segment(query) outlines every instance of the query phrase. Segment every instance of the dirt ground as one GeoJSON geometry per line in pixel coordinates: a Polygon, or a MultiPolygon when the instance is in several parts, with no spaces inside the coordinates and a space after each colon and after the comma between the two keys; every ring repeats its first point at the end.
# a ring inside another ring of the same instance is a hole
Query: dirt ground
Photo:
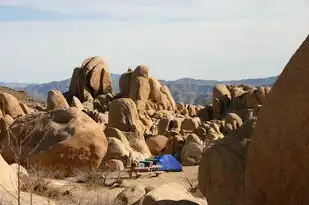
{"type": "Polygon", "coordinates": [[[184,167],[183,172],[164,172],[158,176],[152,173],[144,173],[137,179],[133,178],[129,178],[128,173],[121,173],[117,172],[109,173],[105,185],[99,181],[85,181],[81,182],[79,177],[75,177],[69,178],[62,180],[51,180],[53,185],[59,187],[59,189],[66,190],[71,194],[67,196],[62,196],[55,198],[50,198],[58,205],[111,205],[116,196],[127,187],[131,187],[137,184],[145,185],[143,186],[148,187],[156,187],[167,183],[174,182],[178,183],[185,187],[194,197],[199,198],[205,199],[200,193],[197,187],[198,187],[197,179],[198,173],[198,166],[193,166],[189,167],[184,167]],[[120,185],[115,187],[108,186],[114,183],[117,179],[121,179],[120,185]]]}

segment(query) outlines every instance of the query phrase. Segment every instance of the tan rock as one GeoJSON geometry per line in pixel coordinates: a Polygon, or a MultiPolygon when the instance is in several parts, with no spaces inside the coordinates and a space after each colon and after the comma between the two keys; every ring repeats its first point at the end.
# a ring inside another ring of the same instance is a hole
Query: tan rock
{"type": "Polygon", "coordinates": [[[17,189],[18,183],[17,172],[14,172],[14,169],[10,167],[7,163],[2,157],[0,154],[0,170],[1,174],[0,179],[0,191],[4,191],[3,189],[7,190],[8,191],[16,191],[17,189]]]}
{"type": "Polygon", "coordinates": [[[199,138],[198,136],[194,134],[190,134],[187,138],[184,147],[182,148],[181,155],[182,165],[187,166],[191,166],[199,164],[200,160],[202,156],[203,147],[203,143],[199,138]]]}
{"type": "Polygon", "coordinates": [[[149,81],[147,78],[141,77],[136,77],[138,78],[131,79],[131,84],[129,97],[133,100],[135,101],[139,100],[143,100],[144,101],[148,100],[150,92],[150,86],[149,81]]]}
{"type": "Polygon", "coordinates": [[[120,94],[122,98],[128,98],[130,93],[131,81],[131,79],[132,71],[127,71],[129,72],[124,73],[120,76],[119,83],[120,94]]]}
{"type": "Polygon", "coordinates": [[[207,199],[209,204],[226,205],[227,203],[232,204],[244,204],[244,176],[246,164],[247,152],[250,141],[255,124],[256,119],[251,119],[238,129],[232,134],[216,142],[215,145],[203,152],[199,167],[198,182],[200,191],[207,199]]]}
{"type": "Polygon", "coordinates": [[[14,118],[17,118],[18,116],[22,116],[25,114],[18,101],[15,97],[7,93],[0,93],[0,108],[2,111],[3,115],[5,115],[7,114],[14,118]]]}
{"type": "Polygon", "coordinates": [[[139,127],[139,118],[136,106],[133,100],[128,98],[119,98],[121,99],[114,100],[110,105],[108,126],[116,128],[122,131],[126,131],[126,132],[138,130],[141,131],[142,127],[139,127]]]}
{"type": "Polygon", "coordinates": [[[93,56],[95,57],[90,57],[85,60],[82,64],[80,68],[75,68],[72,76],[69,89],[72,95],[78,97],[82,103],[88,100],[85,94],[85,90],[87,90],[93,98],[97,97],[98,95],[110,93],[112,92],[112,84],[110,74],[108,70],[108,66],[103,58],[98,56],[93,56]]]}
{"type": "Polygon", "coordinates": [[[214,87],[213,92],[213,118],[216,119],[220,119],[222,115],[226,114],[228,107],[229,109],[231,98],[231,94],[226,85],[222,84],[218,84],[214,87]]]}
{"type": "Polygon", "coordinates": [[[192,131],[197,128],[198,128],[199,124],[197,120],[193,118],[185,118],[182,122],[181,129],[184,130],[192,131]]]}
{"type": "Polygon", "coordinates": [[[70,107],[68,103],[63,95],[60,91],[56,90],[52,90],[48,92],[47,103],[47,110],[49,111],[58,108],[68,108],[70,107]]]}
{"type": "Polygon", "coordinates": [[[4,118],[7,125],[9,128],[14,122],[14,120],[10,115],[6,114],[4,118]]]}
{"type": "MultiPolygon", "coordinates": [[[[89,116],[75,108],[69,108],[65,109],[55,109],[47,113],[36,113],[28,115],[15,121],[11,128],[12,133],[16,136],[17,139],[23,140],[24,144],[22,151],[22,163],[24,164],[27,159],[29,164],[29,165],[38,164],[41,166],[55,168],[60,172],[65,174],[70,174],[73,169],[86,169],[97,168],[100,164],[107,150],[107,141],[104,134],[103,129],[100,125],[94,122],[89,116]]],[[[8,137],[7,137],[2,140],[1,144],[4,146],[3,153],[3,157],[9,162],[14,162],[14,154],[7,144],[11,143],[12,150],[16,150],[16,144],[10,141],[8,137]]]]}
{"type": "MultiPolygon", "coordinates": [[[[54,202],[50,200],[37,195],[25,192],[20,192],[20,204],[23,205],[29,205],[27,204],[31,203],[31,205],[55,205],[55,203],[54,202]]],[[[16,191],[10,191],[12,192],[4,191],[0,189],[0,193],[1,203],[5,205],[18,205],[17,195],[16,191]]]]}
{"type": "Polygon", "coordinates": [[[171,205],[175,205],[179,204],[184,205],[196,204],[201,205],[207,205],[207,202],[199,199],[194,198],[186,189],[179,184],[175,183],[168,183],[158,187],[146,194],[144,198],[141,200],[140,204],[143,205],[158,205],[162,204],[171,205]]]}
{"type": "Polygon", "coordinates": [[[166,147],[168,140],[168,138],[162,135],[155,135],[157,136],[152,136],[146,139],[146,143],[150,150],[152,154],[152,155],[156,156],[161,153],[162,150],[166,147]]]}
{"type": "Polygon", "coordinates": [[[73,101],[72,99],[71,107],[76,107],[77,109],[82,111],[83,109],[84,111],[84,106],[83,105],[77,97],[73,96],[73,101]]]}
{"type": "Polygon", "coordinates": [[[29,114],[34,113],[34,110],[30,108],[24,103],[19,103],[20,106],[25,114],[29,114]]]}
{"type": "Polygon", "coordinates": [[[135,185],[135,186],[128,188],[127,188],[119,194],[117,196],[113,204],[118,205],[132,205],[137,204],[137,202],[143,198],[146,193],[145,188],[144,186],[140,185],[135,185]]]}
{"type": "Polygon", "coordinates": [[[282,205],[295,204],[309,204],[309,191],[308,187],[309,179],[309,165],[308,161],[309,157],[308,140],[308,120],[309,116],[308,103],[309,96],[307,90],[309,83],[308,79],[309,71],[309,35],[307,37],[300,47],[291,58],[277,80],[260,111],[258,119],[252,137],[252,142],[249,148],[245,178],[246,184],[246,190],[250,201],[253,205],[257,204],[270,205],[278,204],[282,205]]]}

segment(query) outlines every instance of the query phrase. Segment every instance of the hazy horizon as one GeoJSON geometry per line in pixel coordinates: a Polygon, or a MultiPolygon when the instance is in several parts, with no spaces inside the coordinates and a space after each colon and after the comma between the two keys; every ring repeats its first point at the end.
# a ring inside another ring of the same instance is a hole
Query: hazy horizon
{"type": "Polygon", "coordinates": [[[0,52],[1,56],[0,65],[1,77],[0,82],[41,83],[64,80],[70,78],[74,68],[80,65],[84,59],[90,56],[102,56],[106,59],[111,73],[119,74],[126,71],[128,66],[134,67],[138,64],[145,64],[150,67],[151,75],[159,79],[168,80],[174,80],[182,78],[188,78],[208,80],[233,80],[278,76],[285,65],[308,34],[309,28],[309,2],[305,0],[298,0],[294,2],[287,0],[275,0],[271,2],[264,0],[253,0],[249,3],[238,0],[231,2],[220,0],[215,2],[208,0],[168,0],[164,1],[136,0],[130,2],[122,0],[87,1],[57,0],[52,1],[42,0],[0,0],[0,52]]]}

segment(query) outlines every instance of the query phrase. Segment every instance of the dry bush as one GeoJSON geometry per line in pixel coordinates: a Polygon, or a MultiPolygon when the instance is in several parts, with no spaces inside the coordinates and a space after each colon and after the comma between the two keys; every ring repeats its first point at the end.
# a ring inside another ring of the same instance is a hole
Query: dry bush
{"type": "Polygon", "coordinates": [[[186,180],[189,185],[189,187],[188,191],[191,193],[193,193],[197,191],[198,189],[198,184],[193,182],[190,181],[192,180],[189,180],[187,176],[184,174],[183,175],[183,176],[186,180]]]}
{"type": "Polygon", "coordinates": [[[117,173],[116,177],[111,176],[114,175],[110,169],[101,170],[93,169],[92,171],[88,172],[83,171],[79,170],[76,170],[74,174],[77,179],[76,183],[82,183],[87,184],[90,188],[94,189],[97,187],[103,187],[101,186],[113,188],[116,187],[121,187],[123,184],[123,179],[121,179],[121,177],[122,171],[117,171],[117,173]]]}

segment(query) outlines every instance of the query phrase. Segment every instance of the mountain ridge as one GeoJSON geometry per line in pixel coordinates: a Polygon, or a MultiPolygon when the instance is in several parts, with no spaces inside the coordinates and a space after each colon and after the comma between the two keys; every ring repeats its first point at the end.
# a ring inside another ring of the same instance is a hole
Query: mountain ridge
{"type": "MultiPolygon", "coordinates": [[[[246,79],[225,81],[213,80],[209,80],[186,78],[182,78],[175,80],[158,80],[167,86],[170,90],[175,100],[175,101],[190,104],[203,104],[207,102],[211,99],[212,90],[215,85],[220,83],[225,84],[236,84],[234,85],[246,84],[256,86],[270,86],[274,84],[278,77],[279,76],[270,76],[272,77],[260,78],[250,78],[246,79]]],[[[55,89],[64,92],[68,91],[70,82],[70,78],[66,79],[57,81],[53,81],[46,83],[31,84],[23,83],[10,83],[0,82],[0,86],[4,86],[18,90],[21,90],[26,92],[35,99],[41,100],[45,100],[47,96],[48,91],[55,89]]],[[[113,83],[113,87],[116,92],[119,92],[119,87],[118,82],[121,74],[111,74],[112,81],[113,83]]]]}

